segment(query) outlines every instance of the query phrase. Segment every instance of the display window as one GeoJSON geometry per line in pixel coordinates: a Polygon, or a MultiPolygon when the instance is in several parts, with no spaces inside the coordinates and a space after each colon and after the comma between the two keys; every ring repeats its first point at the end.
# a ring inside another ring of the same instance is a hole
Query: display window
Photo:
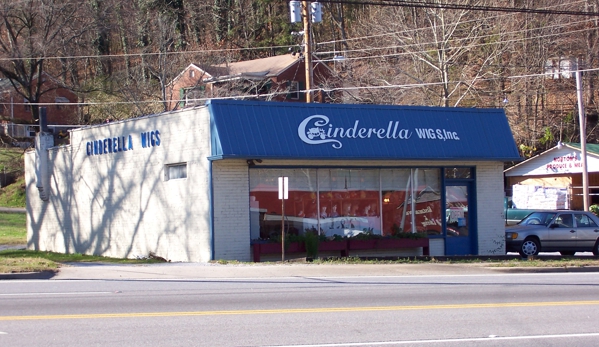
{"type": "Polygon", "coordinates": [[[439,169],[385,169],[381,170],[383,213],[383,235],[391,235],[401,232],[422,232],[431,235],[441,235],[442,231],[441,195],[440,190],[441,182],[439,169]]]}
{"type": "Polygon", "coordinates": [[[354,236],[361,233],[381,234],[380,203],[380,178],[378,169],[322,169],[318,171],[320,217],[320,233],[329,236],[354,236]]]}
{"type": "Polygon", "coordinates": [[[266,239],[276,237],[284,225],[286,233],[302,235],[309,230],[328,237],[340,236],[345,237],[355,236],[361,233],[388,236],[403,232],[424,232],[430,235],[442,235],[441,182],[441,170],[436,168],[378,169],[331,168],[281,169],[251,168],[250,173],[250,191],[251,235],[252,239],[266,239]],[[288,199],[283,201],[278,199],[278,177],[288,177],[289,185],[288,199]]]}

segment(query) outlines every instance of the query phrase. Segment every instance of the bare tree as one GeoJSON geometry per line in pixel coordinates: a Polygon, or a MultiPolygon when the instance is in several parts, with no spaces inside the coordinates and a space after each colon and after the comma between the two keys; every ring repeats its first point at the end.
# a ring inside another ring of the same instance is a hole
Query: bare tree
{"type": "Polygon", "coordinates": [[[77,15],[77,1],[53,0],[23,0],[19,1],[3,2],[0,8],[0,47],[0,73],[9,80],[16,91],[32,104],[31,111],[32,118],[35,122],[39,117],[39,103],[42,95],[50,91],[42,76],[44,72],[60,71],[60,65],[56,57],[62,56],[64,52],[62,43],[69,38],[78,35],[84,26],[77,15]]]}
{"type": "MultiPolygon", "coordinates": [[[[486,80],[495,74],[494,68],[505,46],[489,42],[498,40],[502,33],[493,24],[478,13],[467,10],[454,10],[435,8],[394,7],[394,8],[373,8],[361,22],[369,25],[357,26],[355,35],[365,37],[355,44],[353,49],[362,49],[355,54],[365,56],[364,63],[357,63],[354,69],[359,72],[358,83],[366,83],[381,87],[366,92],[367,98],[374,102],[434,105],[443,106],[476,105],[479,92],[486,80]]],[[[484,2],[459,1],[463,4],[480,5],[484,2]]]]}

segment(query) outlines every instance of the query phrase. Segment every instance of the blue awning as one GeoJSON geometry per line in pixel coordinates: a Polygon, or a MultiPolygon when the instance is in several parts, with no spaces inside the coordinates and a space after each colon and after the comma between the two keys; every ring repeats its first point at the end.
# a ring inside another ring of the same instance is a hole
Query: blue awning
{"type": "Polygon", "coordinates": [[[441,160],[459,160],[512,161],[521,160],[503,109],[458,108],[375,105],[273,102],[221,100],[212,100],[207,103],[211,117],[211,131],[212,159],[238,158],[243,159],[296,159],[441,160]]]}

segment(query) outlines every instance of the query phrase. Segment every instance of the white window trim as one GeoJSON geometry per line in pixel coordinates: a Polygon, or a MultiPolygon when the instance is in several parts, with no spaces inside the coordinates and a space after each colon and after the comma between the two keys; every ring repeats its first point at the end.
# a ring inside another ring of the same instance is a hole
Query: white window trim
{"type": "Polygon", "coordinates": [[[165,182],[166,181],[177,180],[183,180],[187,179],[188,175],[187,174],[187,162],[186,162],[181,163],[165,164],[164,177],[165,182]],[[173,172],[176,170],[182,170],[182,174],[181,172],[173,172]],[[175,176],[176,177],[171,177],[171,173],[175,176]]]}

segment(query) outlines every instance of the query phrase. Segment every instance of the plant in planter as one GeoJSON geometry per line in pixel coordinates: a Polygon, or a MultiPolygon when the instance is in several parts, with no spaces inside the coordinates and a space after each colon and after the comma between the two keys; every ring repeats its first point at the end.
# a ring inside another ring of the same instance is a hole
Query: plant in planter
{"type": "Polygon", "coordinates": [[[372,229],[364,229],[363,232],[353,236],[348,239],[348,248],[351,250],[375,249],[377,244],[377,240],[383,236],[376,234],[374,234],[372,229]]]}
{"type": "Polygon", "coordinates": [[[319,237],[317,233],[315,233],[315,229],[313,230],[307,229],[305,234],[304,236],[304,240],[306,252],[306,258],[309,259],[313,259],[317,258],[318,254],[319,246],[319,241],[320,243],[319,237]]]}
{"type": "Polygon", "coordinates": [[[405,232],[395,224],[394,223],[391,229],[392,231],[392,238],[413,239],[415,239],[428,238],[428,234],[423,232],[415,232],[417,233],[409,232],[405,232]]]}

